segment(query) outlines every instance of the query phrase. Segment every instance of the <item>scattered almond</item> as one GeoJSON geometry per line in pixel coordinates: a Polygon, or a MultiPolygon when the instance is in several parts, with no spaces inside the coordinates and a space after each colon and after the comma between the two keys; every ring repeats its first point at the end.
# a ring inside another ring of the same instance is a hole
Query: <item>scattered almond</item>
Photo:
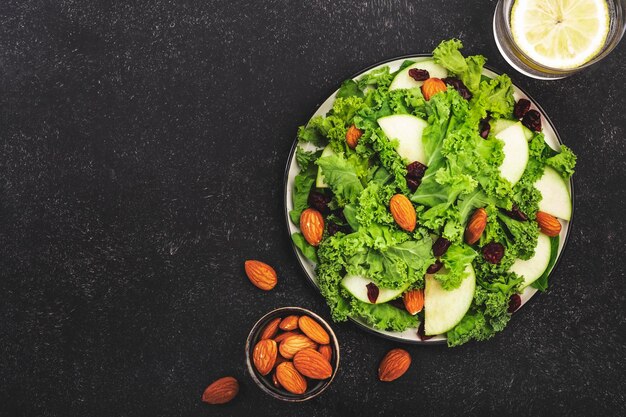
{"type": "Polygon", "coordinates": [[[277,283],[277,275],[274,269],[270,266],[260,261],[254,260],[247,260],[245,263],[245,272],[252,284],[263,290],[268,291],[274,288],[277,283]]]}
{"type": "Polygon", "coordinates": [[[303,211],[300,217],[300,229],[306,241],[313,246],[318,246],[322,239],[324,228],[324,221],[320,212],[312,208],[308,208],[303,211]]]}
{"type": "Polygon", "coordinates": [[[317,344],[310,339],[306,336],[302,335],[293,335],[285,339],[280,343],[279,348],[280,353],[284,358],[288,359],[292,359],[295,354],[300,350],[308,348],[317,349],[317,344]]]}
{"type": "Polygon", "coordinates": [[[292,331],[298,329],[299,317],[300,316],[294,315],[290,315],[292,316],[285,317],[281,322],[279,326],[280,329],[287,331],[292,331]]]}
{"type": "Polygon", "coordinates": [[[322,345],[330,344],[330,338],[328,334],[318,322],[308,316],[301,316],[298,321],[298,326],[303,333],[311,339],[316,342],[322,345]]]}
{"type": "Polygon", "coordinates": [[[332,374],[332,367],[329,361],[327,361],[323,355],[316,350],[310,348],[301,350],[295,354],[293,361],[294,367],[304,376],[314,379],[328,379],[332,374]]]}
{"type": "Polygon", "coordinates": [[[253,362],[258,372],[265,377],[273,368],[277,357],[277,345],[275,341],[271,339],[266,339],[258,341],[253,351],[253,362]]]}
{"type": "Polygon", "coordinates": [[[266,325],[266,326],[261,334],[260,339],[272,339],[276,334],[278,330],[280,322],[281,322],[281,318],[276,318],[266,325]]]}
{"type": "Polygon", "coordinates": [[[411,358],[408,352],[402,349],[393,349],[387,353],[381,362],[378,369],[379,379],[386,382],[392,381],[402,376],[408,369],[411,363],[411,358]]]}
{"type": "Polygon", "coordinates": [[[318,351],[326,360],[330,362],[332,359],[332,349],[330,345],[321,345],[320,347],[319,345],[318,351]]]}
{"type": "Polygon", "coordinates": [[[424,293],[423,289],[414,289],[404,293],[403,298],[404,305],[406,309],[409,314],[414,315],[418,313],[423,309],[424,303],[424,293]]]}
{"type": "Polygon", "coordinates": [[[487,213],[484,208],[478,208],[473,214],[469,221],[465,231],[465,242],[471,245],[475,244],[479,240],[483,233],[487,223],[487,213]]]}
{"type": "Polygon", "coordinates": [[[405,231],[411,232],[415,229],[416,223],[416,213],[415,209],[407,197],[401,194],[396,194],[391,199],[389,204],[391,213],[397,224],[405,231]]]}
{"type": "Polygon", "coordinates": [[[547,213],[540,211],[538,211],[536,215],[536,219],[542,233],[550,237],[558,236],[561,230],[561,224],[557,218],[547,213]]]}
{"type": "Polygon", "coordinates": [[[239,392],[239,385],[237,380],[232,377],[224,377],[215,381],[206,388],[202,396],[202,401],[209,404],[223,404],[232,400],[239,392]]]}
{"type": "Polygon", "coordinates": [[[447,90],[447,86],[441,79],[432,77],[427,79],[421,87],[423,96],[427,101],[431,99],[431,97],[440,92],[447,90]]]}
{"type": "Polygon", "coordinates": [[[307,383],[304,377],[299,373],[291,362],[283,362],[276,369],[276,377],[280,385],[286,390],[294,394],[303,394],[307,388],[307,383]]]}
{"type": "Polygon", "coordinates": [[[346,134],[346,142],[348,146],[352,149],[356,148],[358,141],[362,135],[364,133],[354,125],[351,125],[346,134]]]}

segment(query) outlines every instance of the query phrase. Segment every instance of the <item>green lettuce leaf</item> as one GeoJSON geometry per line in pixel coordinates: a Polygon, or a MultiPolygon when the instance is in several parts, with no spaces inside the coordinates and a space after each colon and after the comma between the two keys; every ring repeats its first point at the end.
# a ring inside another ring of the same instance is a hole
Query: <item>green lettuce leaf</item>
{"type": "Polygon", "coordinates": [[[340,154],[336,154],[319,158],[315,163],[322,168],[325,182],[329,185],[335,195],[339,200],[341,205],[345,205],[346,202],[355,203],[360,194],[363,190],[363,186],[359,177],[359,167],[347,160],[340,154]]]}
{"type": "Polygon", "coordinates": [[[402,310],[385,303],[381,304],[368,304],[352,298],[352,310],[354,315],[360,317],[376,328],[384,330],[395,331],[402,331],[408,328],[415,328],[419,326],[419,320],[417,316],[414,316],[402,310]]]}
{"type": "Polygon", "coordinates": [[[301,233],[299,232],[291,234],[292,241],[295,245],[305,257],[315,263],[318,263],[318,260],[315,247],[309,244],[301,233]]]}

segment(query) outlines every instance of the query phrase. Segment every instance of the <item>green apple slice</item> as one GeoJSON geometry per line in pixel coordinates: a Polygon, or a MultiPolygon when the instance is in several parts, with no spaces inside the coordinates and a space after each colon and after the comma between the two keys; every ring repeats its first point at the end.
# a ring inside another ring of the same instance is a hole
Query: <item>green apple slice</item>
{"type": "MultiPolygon", "coordinates": [[[[507,128],[512,126],[518,122],[517,120],[501,119],[497,119],[497,120],[490,122],[491,128],[491,132],[494,136],[507,128]]],[[[526,127],[522,125],[522,129],[525,137],[527,141],[531,140],[533,136],[533,132],[526,127]]]]}
{"type": "MultiPolygon", "coordinates": [[[[352,295],[359,300],[366,303],[372,304],[368,297],[367,285],[374,282],[367,278],[356,275],[346,275],[340,284],[352,295]]],[[[379,293],[375,304],[381,304],[396,298],[402,294],[409,286],[408,284],[400,289],[391,289],[379,287],[379,293]]]]}
{"type": "Polygon", "coordinates": [[[463,318],[469,309],[473,300],[476,282],[473,266],[469,265],[465,269],[469,274],[461,283],[458,288],[448,291],[444,289],[439,282],[433,275],[427,274],[426,279],[424,299],[425,323],[425,335],[437,335],[445,333],[455,327],[463,318]]]}
{"type": "Polygon", "coordinates": [[[549,266],[551,258],[551,242],[549,237],[543,234],[539,234],[537,245],[535,249],[535,254],[530,259],[526,260],[517,259],[511,267],[509,272],[514,272],[523,277],[524,281],[521,285],[521,290],[534,282],[542,276],[549,266]]]}
{"type": "Polygon", "coordinates": [[[550,167],[546,167],[543,176],[533,185],[542,193],[542,198],[539,204],[539,210],[568,221],[571,219],[572,207],[568,185],[565,179],[563,179],[557,171],[550,167]]]}
{"type": "Polygon", "coordinates": [[[517,122],[495,135],[496,138],[502,140],[504,143],[503,151],[504,155],[504,159],[500,168],[501,176],[513,184],[517,183],[524,173],[529,158],[528,143],[523,132],[521,123],[517,122]]]}
{"type": "MultiPolygon", "coordinates": [[[[325,183],[324,178],[321,167],[318,167],[318,170],[316,180],[316,187],[319,188],[328,188],[329,186],[325,183]]],[[[335,155],[335,152],[331,149],[330,145],[329,145],[325,147],[320,156],[321,159],[323,157],[335,155]]]]}
{"type": "Polygon", "coordinates": [[[448,74],[447,70],[443,67],[437,64],[432,60],[424,60],[411,65],[399,72],[393,80],[389,87],[389,90],[404,89],[409,89],[419,87],[425,82],[421,81],[417,81],[410,77],[409,72],[412,69],[419,69],[428,70],[430,78],[446,78],[448,74]]]}
{"type": "Polygon", "coordinates": [[[377,120],[379,125],[387,137],[391,140],[396,139],[398,143],[397,151],[399,155],[410,163],[416,161],[425,164],[427,163],[424,147],[422,141],[422,134],[424,129],[427,125],[427,122],[420,118],[409,114],[400,114],[398,115],[392,115],[383,117],[377,120]]]}

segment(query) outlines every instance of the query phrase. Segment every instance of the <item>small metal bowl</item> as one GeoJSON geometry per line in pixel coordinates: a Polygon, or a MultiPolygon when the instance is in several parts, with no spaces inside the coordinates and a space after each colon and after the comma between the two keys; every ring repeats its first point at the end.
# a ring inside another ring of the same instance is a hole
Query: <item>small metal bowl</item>
{"type": "Polygon", "coordinates": [[[258,320],[252,328],[246,341],[245,351],[247,368],[253,380],[260,389],[273,397],[283,401],[292,402],[300,402],[312,399],[318,396],[328,388],[332,382],[338,370],[340,358],[339,344],[336,336],[329,324],[318,315],[309,310],[298,307],[283,307],[271,311],[258,320]],[[272,377],[273,371],[266,376],[262,376],[255,368],[252,358],[254,347],[259,340],[261,332],[270,321],[278,317],[284,318],[291,315],[307,315],[316,320],[326,331],[330,337],[330,345],[333,351],[333,356],[331,360],[333,371],[329,379],[321,380],[317,380],[307,379],[308,386],[306,393],[299,395],[293,394],[281,388],[276,388],[272,381],[272,377]]]}

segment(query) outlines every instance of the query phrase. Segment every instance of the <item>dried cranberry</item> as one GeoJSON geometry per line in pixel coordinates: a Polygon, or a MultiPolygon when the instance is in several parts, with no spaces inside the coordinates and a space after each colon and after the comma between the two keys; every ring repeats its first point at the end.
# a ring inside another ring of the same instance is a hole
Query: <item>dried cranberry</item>
{"type": "Polygon", "coordinates": [[[435,257],[439,257],[445,254],[449,247],[450,247],[451,243],[449,240],[443,237],[439,237],[435,242],[432,247],[433,253],[435,257]]]}
{"type": "Polygon", "coordinates": [[[408,73],[410,77],[414,79],[416,81],[424,81],[430,78],[429,72],[427,70],[412,68],[414,69],[410,69],[408,73]]]}
{"type": "Polygon", "coordinates": [[[330,212],[334,215],[342,222],[345,223],[346,221],[345,215],[344,214],[343,209],[337,209],[330,212]]]}
{"type": "Polygon", "coordinates": [[[458,91],[462,98],[469,100],[472,98],[472,94],[466,86],[460,79],[452,77],[448,77],[443,79],[443,80],[446,84],[450,85],[455,89],[458,91]]]}
{"type": "Polygon", "coordinates": [[[368,298],[371,303],[376,303],[376,301],[379,295],[379,289],[376,284],[372,283],[370,283],[366,285],[368,298]]]}
{"type": "Polygon", "coordinates": [[[522,98],[515,103],[514,108],[514,116],[518,119],[520,119],[529,111],[531,104],[529,100],[522,98]]]}
{"type": "Polygon", "coordinates": [[[411,178],[417,180],[421,180],[423,177],[427,168],[427,166],[417,161],[413,162],[407,166],[407,178],[411,178]]]}
{"type": "Polygon", "coordinates": [[[423,341],[425,341],[430,339],[434,336],[426,336],[425,333],[424,321],[422,320],[418,328],[418,329],[417,333],[419,338],[423,341]]]}
{"type": "Polygon", "coordinates": [[[505,249],[503,245],[497,242],[490,242],[482,248],[483,256],[487,262],[494,264],[499,264],[503,257],[505,249]]]}
{"type": "Polygon", "coordinates": [[[437,272],[443,267],[443,263],[441,261],[437,260],[432,264],[428,267],[427,272],[429,274],[433,274],[437,272]]]}
{"type": "Polygon", "coordinates": [[[536,110],[529,110],[523,117],[522,124],[532,131],[536,131],[538,132],[542,130],[540,113],[536,110]]]}
{"type": "Polygon", "coordinates": [[[516,220],[523,221],[527,221],[528,219],[527,215],[521,211],[517,205],[513,204],[512,209],[510,210],[504,210],[504,213],[508,216],[516,220]]]}
{"type": "Polygon", "coordinates": [[[487,118],[480,120],[479,127],[480,135],[483,139],[487,138],[490,132],[490,124],[487,118]]]}
{"type": "Polygon", "coordinates": [[[513,294],[510,298],[508,310],[509,313],[512,313],[516,311],[521,305],[521,297],[517,294],[513,294]]]}
{"type": "Polygon", "coordinates": [[[421,183],[421,181],[420,180],[416,180],[412,178],[408,178],[408,176],[406,179],[408,188],[413,192],[415,192],[421,183]]]}
{"type": "Polygon", "coordinates": [[[326,215],[329,211],[328,205],[332,198],[320,192],[312,190],[309,194],[308,199],[308,205],[313,208],[326,215]]]}
{"type": "Polygon", "coordinates": [[[329,236],[332,236],[336,234],[340,230],[339,225],[333,222],[328,222],[327,225],[327,232],[329,236]]]}

